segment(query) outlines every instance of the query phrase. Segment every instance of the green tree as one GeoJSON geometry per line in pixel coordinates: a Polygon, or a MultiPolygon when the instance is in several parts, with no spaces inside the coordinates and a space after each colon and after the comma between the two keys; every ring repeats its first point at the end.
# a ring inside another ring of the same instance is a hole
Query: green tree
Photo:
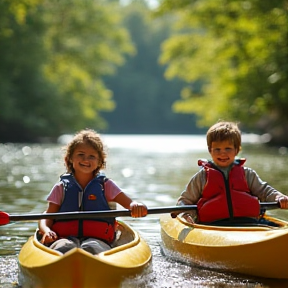
{"type": "Polygon", "coordinates": [[[127,60],[124,65],[118,68],[118,73],[109,77],[105,77],[105,83],[113,92],[115,98],[116,106],[114,112],[102,114],[110,125],[105,131],[107,133],[133,133],[144,134],[142,133],[160,134],[199,133],[199,129],[195,128],[195,119],[194,115],[186,115],[173,113],[171,107],[173,102],[178,98],[184,82],[177,79],[167,81],[164,77],[165,67],[159,64],[158,59],[161,51],[160,48],[163,41],[168,38],[171,33],[171,25],[174,21],[169,17],[153,18],[151,11],[143,0],[134,0],[128,5],[124,7],[122,13],[124,17],[123,22],[130,34],[136,51],[133,56],[127,56],[127,60]]]}
{"type": "MultiPolygon", "coordinates": [[[[37,116],[37,112],[29,113],[33,110],[34,102],[36,107],[41,98],[46,99],[45,95],[46,87],[40,88],[43,79],[39,68],[45,56],[41,47],[41,41],[39,41],[39,34],[43,33],[43,25],[36,18],[32,19],[29,11],[33,11],[39,3],[39,1],[14,1],[4,0],[0,2],[0,94],[0,101],[1,105],[0,116],[0,139],[15,140],[23,131],[25,140],[29,138],[29,134],[24,128],[35,121],[33,114],[37,116]],[[35,32],[30,34],[32,25],[38,28],[35,32]],[[35,101],[30,100],[35,97],[35,101]],[[24,134],[28,134],[26,139],[24,134]]],[[[41,122],[41,118],[38,119],[38,126],[41,122]]],[[[38,105],[38,111],[41,113],[40,109],[38,105]]]]}
{"type": "Polygon", "coordinates": [[[208,126],[220,119],[226,119],[240,121],[245,129],[257,132],[270,132],[273,138],[274,143],[288,144],[286,136],[288,132],[288,116],[287,112],[288,102],[288,0],[271,1],[253,0],[244,1],[232,0],[183,0],[179,1],[167,0],[162,0],[157,15],[172,14],[176,18],[175,25],[177,33],[164,42],[161,62],[168,65],[165,76],[169,78],[178,77],[189,84],[182,90],[181,99],[174,103],[174,110],[183,113],[195,113],[199,118],[198,124],[202,126],[208,126]],[[196,84],[201,84],[201,90],[196,84]]]}
{"type": "Polygon", "coordinates": [[[105,87],[102,77],[113,73],[117,65],[124,64],[124,54],[132,53],[133,49],[127,31],[122,27],[118,3],[102,0],[95,1],[89,0],[20,0],[2,0],[0,6],[0,60],[1,64],[0,73],[0,93],[1,107],[0,118],[1,126],[0,130],[2,139],[20,141],[32,141],[39,137],[56,137],[62,133],[68,133],[88,126],[97,129],[105,127],[105,120],[100,116],[99,111],[112,111],[115,105],[111,91],[105,87]]]}

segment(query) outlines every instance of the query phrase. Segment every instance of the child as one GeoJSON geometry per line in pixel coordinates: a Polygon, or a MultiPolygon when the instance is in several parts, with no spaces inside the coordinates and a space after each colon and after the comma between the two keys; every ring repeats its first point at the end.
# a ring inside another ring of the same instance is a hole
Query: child
{"type": "MultiPolygon", "coordinates": [[[[99,134],[92,130],[87,129],[79,132],[66,147],[65,162],[67,173],[62,175],[59,182],[55,184],[47,198],[48,202],[48,208],[44,213],[66,212],[73,211],[82,211],[109,210],[108,202],[111,201],[117,202],[125,208],[131,210],[131,217],[143,217],[147,215],[147,207],[143,204],[133,201],[110,179],[105,178],[104,174],[100,174],[100,169],[105,168],[106,153],[99,134]]],[[[50,219],[43,219],[39,221],[39,229],[41,234],[43,234],[41,243],[48,245],[52,248],[64,253],[75,247],[80,247],[93,254],[97,254],[103,251],[110,249],[115,236],[115,218],[108,218],[101,219],[93,219],[61,221],[54,221],[50,219]]]]}
{"type": "Polygon", "coordinates": [[[199,160],[198,163],[203,168],[193,176],[178,199],[177,205],[186,205],[197,204],[197,210],[183,215],[186,220],[192,223],[196,222],[201,223],[227,223],[236,222],[242,219],[258,221],[260,210],[259,200],[262,202],[278,202],[281,208],[288,209],[288,197],[261,180],[255,171],[248,167],[244,167],[245,159],[235,159],[241,148],[241,133],[236,124],[229,122],[218,122],[209,129],[206,136],[208,149],[213,161],[199,160]]]}

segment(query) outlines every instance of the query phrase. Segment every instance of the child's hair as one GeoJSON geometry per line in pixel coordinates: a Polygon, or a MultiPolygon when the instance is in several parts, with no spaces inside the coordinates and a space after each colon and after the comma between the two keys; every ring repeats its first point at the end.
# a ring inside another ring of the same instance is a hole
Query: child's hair
{"type": "Polygon", "coordinates": [[[237,123],[222,121],[221,121],[211,126],[207,132],[206,137],[208,149],[209,151],[211,150],[212,142],[217,142],[228,141],[232,143],[239,153],[241,149],[241,133],[237,125],[237,123]]]}
{"type": "Polygon", "coordinates": [[[106,164],[106,160],[107,154],[105,151],[104,146],[99,134],[95,131],[91,129],[87,129],[83,130],[79,131],[81,132],[76,133],[72,140],[68,143],[66,147],[64,148],[66,152],[64,158],[67,171],[67,172],[71,173],[74,172],[73,166],[71,162],[71,158],[76,148],[79,144],[83,144],[83,143],[91,145],[97,152],[99,156],[99,165],[96,170],[95,168],[94,175],[95,175],[101,170],[99,169],[104,169],[106,164]]]}

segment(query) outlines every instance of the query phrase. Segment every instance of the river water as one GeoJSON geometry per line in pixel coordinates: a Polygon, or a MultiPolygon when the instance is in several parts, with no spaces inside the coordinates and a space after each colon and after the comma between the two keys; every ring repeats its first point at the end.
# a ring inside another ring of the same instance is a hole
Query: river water
{"type": "MultiPolygon", "coordinates": [[[[111,178],[134,200],[142,201],[149,207],[174,206],[177,198],[193,174],[198,171],[197,158],[209,158],[206,147],[204,136],[132,135],[103,135],[103,139],[108,149],[108,157],[106,175],[111,178]]],[[[69,137],[59,138],[60,144],[0,144],[0,210],[13,214],[19,214],[40,213],[46,209],[46,197],[53,185],[64,171],[62,145],[69,137]]],[[[201,268],[166,257],[161,251],[161,243],[159,219],[160,215],[149,215],[144,218],[133,219],[128,216],[122,219],[135,228],[151,247],[153,256],[151,268],[142,275],[123,284],[123,288],[132,287],[147,287],[151,288],[170,287],[208,287],[212,288],[243,287],[257,288],[262,287],[288,287],[287,282],[226,273],[201,268]]],[[[287,149],[283,147],[279,149],[265,147],[261,144],[252,142],[260,140],[253,135],[242,136],[245,140],[240,156],[247,158],[246,165],[256,170],[262,179],[266,181],[285,194],[288,186],[287,169],[287,149]]],[[[18,287],[18,275],[17,256],[22,246],[33,233],[37,226],[36,222],[16,222],[0,227],[0,288],[18,287]]],[[[269,214],[288,220],[288,211],[280,210],[269,210],[269,214]]]]}

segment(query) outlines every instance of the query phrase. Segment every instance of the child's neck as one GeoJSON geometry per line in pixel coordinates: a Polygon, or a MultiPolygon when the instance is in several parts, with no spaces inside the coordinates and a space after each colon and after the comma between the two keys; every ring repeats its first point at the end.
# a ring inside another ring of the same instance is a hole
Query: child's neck
{"type": "Polygon", "coordinates": [[[233,165],[234,164],[230,164],[230,165],[225,167],[221,167],[215,164],[216,167],[224,173],[226,180],[228,177],[228,175],[233,165]]]}
{"type": "Polygon", "coordinates": [[[84,189],[88,184],[94,177],[92,174],[80,173],[74,173],[74,176],[80,186],[84,189]]]}

